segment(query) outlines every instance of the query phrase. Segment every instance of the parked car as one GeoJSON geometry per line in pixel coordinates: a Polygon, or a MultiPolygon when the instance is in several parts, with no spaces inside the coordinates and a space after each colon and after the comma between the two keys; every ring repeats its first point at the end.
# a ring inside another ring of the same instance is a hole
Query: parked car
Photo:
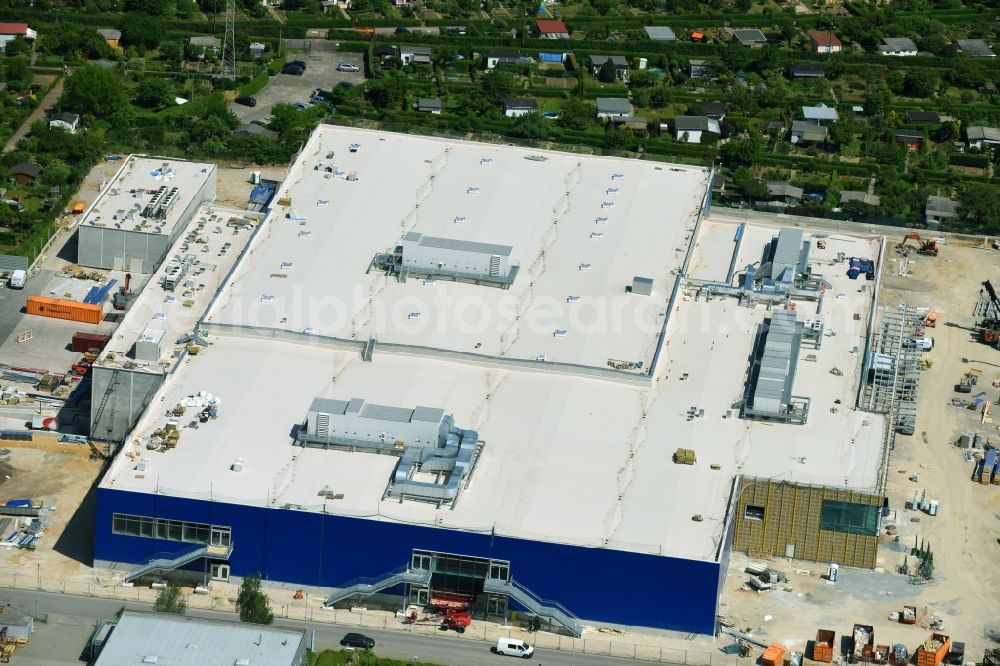
{"type": "Polygon", "coordinates": [[[255,98],[251,96],[243,96],[236,98],[235,103],[250,107],[256,106],[257,102],[255,98]]]}
{"type": "Polygon", "coordinates": [[[342,62],[337,66],[337,70],[343,72],[359,72],[360,68],[356,65],[350,63],[342,62]]]}
{"type": "Polygon", "coordinates": [[[350,82],[346,81],[342,81],[338,83],[338,87],[342,88],[343,89],[348,90],[354,87],[354,84],[350,82]]]}
{"type": "Polygon", "coordinates": [[[299,110],[304,110],[312,107],[314,105],[306,102],[299,102],[294,104],[294,107],[299,110]]]}
{"type": "Polygon", "coordinates": [[[373,648],[375,645],[375,640],[361,633],[352,632],[346,634],[340,641],[340,646],[359,648],[368,650],[373,648]]]}
{"type": "Polygon", "coordinates": [[[395,30],[395,34],[408,34],[410,31],[405,27],[397,27],[395,30]]]}
{"type": "Polygon", "coordinates": [[[306,63],[301,60],[293,60],[285,64],[281,70],[283,74],[303,75],[306,68],[306,63]]]}

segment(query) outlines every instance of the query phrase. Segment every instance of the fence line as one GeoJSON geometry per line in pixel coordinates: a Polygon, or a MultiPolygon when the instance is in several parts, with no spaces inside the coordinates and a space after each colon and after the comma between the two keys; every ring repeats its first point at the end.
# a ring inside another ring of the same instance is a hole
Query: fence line
{"type": "MultiPolygon", "coordinates": [[[[464,640],[494,642],[502,636],[526,639],[538,648],[591,655],[688,666],[740,666],[740,659],[712,651],[686,649],[636,643],[610,638],[579,638],[542,632],[531,635],[515,626],[505,626],[476,622],[456,637],[464,640]]],[[[0,570],[0,587],[150,604],[155,602],[159,590],[143,586],[128,586],[120,584],[120,578],[104,581],[97,574],[95,582],[45,578],[29,570],[19,569],[12,571],[0,570]]],[[[383,611],[368,611],[356,609],[328,609],[309,603],[308,599],[301,602],[277,603],[272,599],[271,608],[277,618],[339,626],[400,631],[430,636],[441,634],[438,624],[405,624],[396,616],[383,611]]],[[[189,610],[235,612],[233,601],[213,594],[190,593],[183,595],[189,610]]]]}

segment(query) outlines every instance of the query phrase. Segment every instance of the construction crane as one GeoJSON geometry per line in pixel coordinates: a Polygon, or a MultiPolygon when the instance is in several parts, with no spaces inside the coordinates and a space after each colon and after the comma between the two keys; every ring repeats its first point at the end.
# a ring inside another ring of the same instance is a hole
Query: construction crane
{"type": "Polygon", "coordinates": [[[909,250],[908,244],[911,240],[917,243],[917,253],[922,255],[931,256],[937,256],[939,251],[937,242],[933,240],[924,240],[919,233],[915,231],[910,231],[897,246],[897,250],[906,255],[909,250]]]}
{"type": "Polygon", "coordinates": [[[988,279],[981,284],[988,294],[992,308],[989,312],[988,316],[981,321],[979,325],[980,340],[988,345],[1000,348],[1000,301],[994,288],[988,279]]]}

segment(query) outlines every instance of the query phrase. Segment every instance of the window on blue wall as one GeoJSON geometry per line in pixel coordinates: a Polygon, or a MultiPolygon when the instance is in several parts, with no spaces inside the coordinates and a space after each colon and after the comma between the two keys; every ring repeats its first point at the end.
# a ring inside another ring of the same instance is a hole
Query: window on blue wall
{"type": "Polygon", "coordinates": [[[823,500],[820,525],[821,529],[854,534],[876,536],[879,506],[869,505],[833,500],[823,500]]]}
{"type": "MultiPolygon", "coordinates": [[[[116,534],[154,538],[165,540],[201,544],[209,544],[211,537],[212,526],[208,524],[128,515],[115,513],[112,519],[112,531],[116,534]]],[[[220,530],[229,530],[229,527],[221,527],[220,530]]]]}

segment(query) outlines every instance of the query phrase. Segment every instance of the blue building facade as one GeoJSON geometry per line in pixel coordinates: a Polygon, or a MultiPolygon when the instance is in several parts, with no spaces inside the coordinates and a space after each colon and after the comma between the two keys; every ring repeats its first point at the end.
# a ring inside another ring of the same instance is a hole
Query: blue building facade
{"type": "Polygon", "coordinates": [[[115,514],[231,527],[232,550],[229,559],[232,576],[259,574],[267,580],[321,587],[338,587],[357,577],[374,577],[409,564],[413,549],[508,560],[515,579],[541,597],[557,601],[583,620],[711,634],[715,633],[717,600],[726,576],[720,562],[706,562],[600,548],[583,547],[437,528],[287,509],[250,506],[104,488],[97,489],[95,561],[104,564],[121,563],[139,565],[165,553],[176,553],[190,547],[189,543],[125,534],[115,527],[115,514]]]}

